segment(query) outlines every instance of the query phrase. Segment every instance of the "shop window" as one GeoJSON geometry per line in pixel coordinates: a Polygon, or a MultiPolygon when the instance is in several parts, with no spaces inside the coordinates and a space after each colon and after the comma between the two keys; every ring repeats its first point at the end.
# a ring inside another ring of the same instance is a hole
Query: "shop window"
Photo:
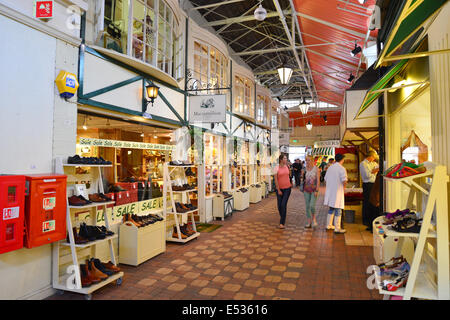
{"type": "MultiPolygon", "coordinates": [[[[178,79],[182,77],[183,63],[183,42],[178,23],[171,9],[164,0],[97,0],[96,7],[104,5],[104,14],[103,18],[104,22],[103,34],[97,38],[102,38],[104,47],[133,57],[156,67],[174,77],[178,79]]],[[[96,26],[101,18],[97,16],[96,26]]],[[[100,33],[102,27],[96,27],[100,33]]],[[[101,10],[96,10],[96,12],[101,12],[101,10]]]]}
{"type": "Polygon", "coordinates": [[[244,114],[248,116],[254,117],[254,112],[255,112],[254,108],[253,93],[252,95],[253,89],[253,82],[249,79],[244,77],[236,76],[235,79],[235,106],[234,110],[239,113],[244,114]]]}
{"type": "Polygon", "coordinates": [[[213,46],[194,41],[194,78],[199,81],[203,89],[216,87],[219,88],[223,88],[228,87],[227,79],[228,59],[218,49],[213,46]]]}
{"type": "Polygon", "coordinates": [[[401,150],[402,161],[412,162],[416,164],[422,163],[428,160],[428,147],[424,144],[412,129],[411,133],[406,142],[402,145],[401,150]]]}
{"type": "Polygon", "coordinates": [[[278,118],[277,114],[273,114],[271,117],[271,128],[277,128],[278,124],[277,118],[278,118]]]}

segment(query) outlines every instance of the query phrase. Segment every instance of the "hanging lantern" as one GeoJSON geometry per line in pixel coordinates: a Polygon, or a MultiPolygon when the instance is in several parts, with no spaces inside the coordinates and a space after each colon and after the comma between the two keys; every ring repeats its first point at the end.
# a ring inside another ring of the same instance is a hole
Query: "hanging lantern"
{"type": "Polygon", "coordinates": [[[307,130],[311,131],[309,130],[311,130],[313,125],[312,124],[309,120],[308,123],[306,125],[307,130]]]}
{"type": "Polygon", "coordinates": [[[303,114],[307,114],[307,113],[309,109],[309,105],[305,100],[305,98],[303,98],[303,100],[299,106],[300,110],[302,113],[303,114]]]}
{"type": "Polygon", "coordinates": [[[283,65],[277,69],[279,76],[281,84],[287,84],[289,81],[293,72],[293,69],[284,65],[283,65]]]}

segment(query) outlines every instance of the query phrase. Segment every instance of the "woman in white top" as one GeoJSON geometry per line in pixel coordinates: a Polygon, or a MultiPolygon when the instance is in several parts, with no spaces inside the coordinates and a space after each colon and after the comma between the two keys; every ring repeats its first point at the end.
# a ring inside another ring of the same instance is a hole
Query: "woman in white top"
{"type": "Polygon", "coordinates": [[[335,158],[336,162],[329,167],[325,176],[326,188],[324,200],[324,204],[330,208],[327,217],[327,230],[334,229],[334,233],[344,233],[347,231],[340,228],[341,222],[341,210],[344,209],[344,192],[347,181],[347,174],[346,169],[342,166],[344,159],[344,154],[337,154],[335,158]],[[332,225],[333,219],[334,215],[334,226],[332,225]]]}
{"type": "Polygon", "coordinates": [[[320,184],[320,175],[319,170],[314,164],[312,156],[308,155],[306,158],[306,167],[302,171],[304,172],[303,177],[303,190],[305,201],[306,206],[307,224],[304,228],[311,228],[311,226],[316,227],[317,223],[315,215],[315,206],[318,195],[319,188],[320,184]]]}

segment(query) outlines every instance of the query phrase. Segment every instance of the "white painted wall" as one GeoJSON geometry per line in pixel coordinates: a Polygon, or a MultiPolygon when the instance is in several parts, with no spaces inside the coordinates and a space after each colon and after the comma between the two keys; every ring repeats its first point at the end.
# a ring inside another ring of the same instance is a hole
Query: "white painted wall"
{"type": "MultiPolygon", "coordinates": [[[[0,160],[0,173],[13,174],[48,173],[53,171],[52,159],[55,155],[64,156],[72,154],[75,150],[76,106],[73,102],[75,98],[67,102],[59,97],[54,81],[61,68],[76,74],[77,60],[77,48],[6,17],[0,14],[0,28],[4,45],[0,53],[0,69],[3,73],[0,82],[0,136],[4,137],[0,142],[2,153],[0,160]]],[[[46,245],[31,249],[25,248],[0,255],[0,288],[8,288],[0,291],[0,299],[44,298],[53,293],[51,286],[51,245],[46,245]]]]}

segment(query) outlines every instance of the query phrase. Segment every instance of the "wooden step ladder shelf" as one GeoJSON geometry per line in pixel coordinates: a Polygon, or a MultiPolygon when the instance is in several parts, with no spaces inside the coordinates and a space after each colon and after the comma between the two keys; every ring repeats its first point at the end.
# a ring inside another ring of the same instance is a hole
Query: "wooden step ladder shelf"
{"type": "MultiPolygon", "coordinates": [[[[116,202],[112,201],[94,203],[84,206],[70,206],[66,196],[66,219],[67,231],[69,238],[69,242],[63,240],[52,244],[52,283],[53,287],[61,292],[67,291],[84,294],[86,299],[90,300],[93,292],[110,283],[115,281],[117,285],[121,285],[124,272],[119,272],[111,276],[97,284],[84,288],[81,285],[81,275],[80,264],[78,260],[78,256],[77,249],[91,248],[92,250],[99,243],[107,242],[109,246],[110,257],[112,264],[117,265],[116,257],[115,257],[113,240],[118,238],[117,234],[108,237],[103,239],[84,244],[75,244],[73,230],[73,225],[71,215],[71,209],[89,209],[92,225],[96,225],[96,210],[92,210],[93,208],[102,207],[104,213],[105,227],[110,231],[110,225],[107,213],[107,206],[116,202]],[[72,258],[71,265],[75,267],[73,271],[75,276],[67,274],[60,276],[60,249],[62,245],[70,248],[72,258]],[[71,276],[75,283],[67,283],[71,276]]],[[[102,176],[101,167],[111,167],[112,165],[69,164],[63,162],[61,158],[55,158],[55,173],[64,174],[64,167],[92,167],[98,169],[97,178],[93,185],[97,188],[99,192],[104,194],[104,188],[102,180],[102,176]]],[[[90,257],[94,257],[93,252],[90,257]]]]}
{"type": "Polygon", "coordinates": [[[167,215],[171,214],[174,218],[178,237],[169,236],[165,239],[168,241],[180,243],[186,243],[192,240],[197,238],[200,234],[197,230],[194,216],[194,212],[198,212],[198,207],[197,209],[182,213],[181,212],[177,212],[174,195],[180,194],[182,198],[187,203],[191,203],[189,196],[189,192],[197,192],[198,188],[188,190],[178,191],[172,191],[172,181],[174,181],[171,176],[177,168],[182,168],[182,175],[185,180],[186,178],[186,173],[184,168],[197,167],[193,165],[175,166],[170,164],[166,162],[164,165],[163,202],[163,209],[164,217],[167,222],[167,215]],[[184,217],[187,222],[185,224],[189,223],[189,217],[192,224],[192,227],[195,232],[194,234],[184,239],[182,238],[181,233],[180,224],[184,217]],[[171,209],[168,208],[167,201],[169,195],[172,207],[171,209]]]}
{"type": "Polygon", "coordinates": [[[382,224],[380,218],[374,221],[374,232],[380,224],[386,236],[398,238],[398,244],[396,248],[395,257],[399,257],[406,238],[414,239],[415,245],[414,255],[412,261],[408,261],[410,265],[410,270],[407,282],[405,287],[392,292],[383,290],[380,285],[380,278],[376,276],[379,292],[387,299],[389,295],[402,296],[405,301],[412,298],[442,300],[450,300],[449,244],[447,189],[447,184],[449,180],[446,167],[429,162],[426,162],[427,172],[420,174],[400,179],[384,178],[387,183],[402,183],[409,187],[409,192],[407,204],[407,208],[414,209],[414,199],[416,199],[416,212],[419,218],[423,218],[420,233],[403,233],[394,231],[382,224]],[[425,181],[431,178],[431,183],[425,181]]]}

